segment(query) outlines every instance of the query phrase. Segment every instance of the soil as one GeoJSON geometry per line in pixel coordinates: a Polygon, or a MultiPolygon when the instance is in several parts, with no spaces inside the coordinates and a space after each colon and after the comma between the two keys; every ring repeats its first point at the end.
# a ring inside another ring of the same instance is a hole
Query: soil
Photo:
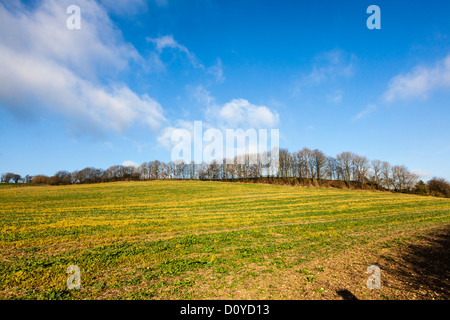
{"type": "Polygon", "coordinates": [[[316,260],[301,264],[298,268],[268,272],[256,266],[248,266],[251,272],[266,275],[255,277],[248,276],[243,282],[233,284],[234,275],[229,275],[228,279],[221,279],[229,284],[217,289],[209,286],[197,288],[196,293],[209,292],[209,299],[225,299],[248,300],[256,299],[283,300],[446,300],[450,299],[450,226],[446,226],[424,232],[417,232],[413,234],[404,234],[394,239],[386,239],[382,242],[373,245],[360,248],[351,248],[332,257],[322,260],[316,260]],[[382,284],[379,289],[375,288],[369,289],[367,285],[367,281],[371,274],[367,274],[367,267],[374,265],[381,269],[380,279],[382,284]]]}

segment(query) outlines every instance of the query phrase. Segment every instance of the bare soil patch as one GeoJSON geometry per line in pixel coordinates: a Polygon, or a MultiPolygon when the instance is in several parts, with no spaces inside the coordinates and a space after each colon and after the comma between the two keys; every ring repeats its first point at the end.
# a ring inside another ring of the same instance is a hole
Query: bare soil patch
{"type": "MultiPolygon", "coordinates": [[[[275,267],[269,268],[258,266],[248,266],[247,271],[241,274],[230,274],[220,279],[220,287],[213,284],[194,289],[194,295],[202,296],[208,299],[229,299],[246,300],[250,299],[315,300],[448,300],[450,296],[450,272],[448,267],[450,260],[450,226],[445,226],[426,231],[417,231],[411,234],[403,233],[393,238],[385,239],[372,245],[348,249],[330,258],[314,260],[286,270],[279,270],[275,267]],[[377,265],[381,270],[381,289],[369,289],[366,284],[369,276],[366,269],[371,265],[377,265]]],[[[203,276],[215,278],[210,273],[203,276]]]]}

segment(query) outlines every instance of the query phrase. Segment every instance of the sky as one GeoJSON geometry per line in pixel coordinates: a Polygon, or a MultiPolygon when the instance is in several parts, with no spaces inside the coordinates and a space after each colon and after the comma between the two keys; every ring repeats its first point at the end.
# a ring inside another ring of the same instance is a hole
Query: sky
{"type": "Polygon", "coordinates": [[[435,176],[450,179],[450,18],[450,2],[433,0],[424,1],[344,0],[339,1],[161,0],[62,0],[0,1],[0,172],[52,175],[60,170],[79,170],[87,167],[106,168],[118,164],[137,164],[158,159],[167,162],[171,160],[171,133],[178,128],[192,129],[194,121],[202,121],[204,128],[255,128],[280,129],[279,146],[293,152],[304,148],[319,149],[331,157],[345,150],[398,165],[404,165],[425,180],[435,176]],[[380,7],[380,29],[368,29],[366,22],[372,13],[365,12],[371,4],[380,7]],[[68,20],[74,12],[66,10],[71,4],[80,7],[80,28],[68,29],[68,20]]]}

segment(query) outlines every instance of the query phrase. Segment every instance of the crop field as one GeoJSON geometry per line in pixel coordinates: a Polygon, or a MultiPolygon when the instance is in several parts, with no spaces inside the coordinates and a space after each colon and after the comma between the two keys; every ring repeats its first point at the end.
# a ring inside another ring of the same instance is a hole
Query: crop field
{"type": "MultiPolygon", "coordinates": [[[[361,299],[397,299],[416,291],[418,298],[431,297],[421,293],[433,294],[433,288],[417,287],[387,271],[394,264],[399,262],[401,252],[424,239],[432,232],[446,232],[450,224],[450,199],[380,192],[200,181],[145,181],[63,186],[46,186],[0,189],[0,299],[339,299],[338,290],[345,289],[361,299]],[[378,290],[366,288],[367,267],[373,264],[379,265],[382,271],[382,289],[378,290]],[[67,290],[67,269],[71,264],[80,267],[81,290],[67,290]]],[[[411,280],[418,275],[414,270],[411,280]]],[[[446,286],[442,292],[449,292],[446,286]]]]}

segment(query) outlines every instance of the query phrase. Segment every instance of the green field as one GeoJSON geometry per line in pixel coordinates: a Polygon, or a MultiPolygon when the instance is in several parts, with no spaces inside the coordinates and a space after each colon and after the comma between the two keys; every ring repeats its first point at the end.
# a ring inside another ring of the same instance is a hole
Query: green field
{"type": "Polygon", "coordinates": [[[299,275],[311,283],[311,276],[322,270],[305,270],[308,264],[365,248],[372,248],[391,239],[409,239],[418,233],[450,225],[450,199],[381,192],[310,188],[236,183],[189,181],[148,181],[144,182],[122,182],[90,185],[48,186],[0,189],[0,299],[212,299],[219,298],[282,299],[301,298],[305,283],[293,281],[285,291],[286,283],[277,280],[289,274],[299,275]],[[81,290],[66,290],[67,267],[75,264],[81,268],[81,290]]]}

